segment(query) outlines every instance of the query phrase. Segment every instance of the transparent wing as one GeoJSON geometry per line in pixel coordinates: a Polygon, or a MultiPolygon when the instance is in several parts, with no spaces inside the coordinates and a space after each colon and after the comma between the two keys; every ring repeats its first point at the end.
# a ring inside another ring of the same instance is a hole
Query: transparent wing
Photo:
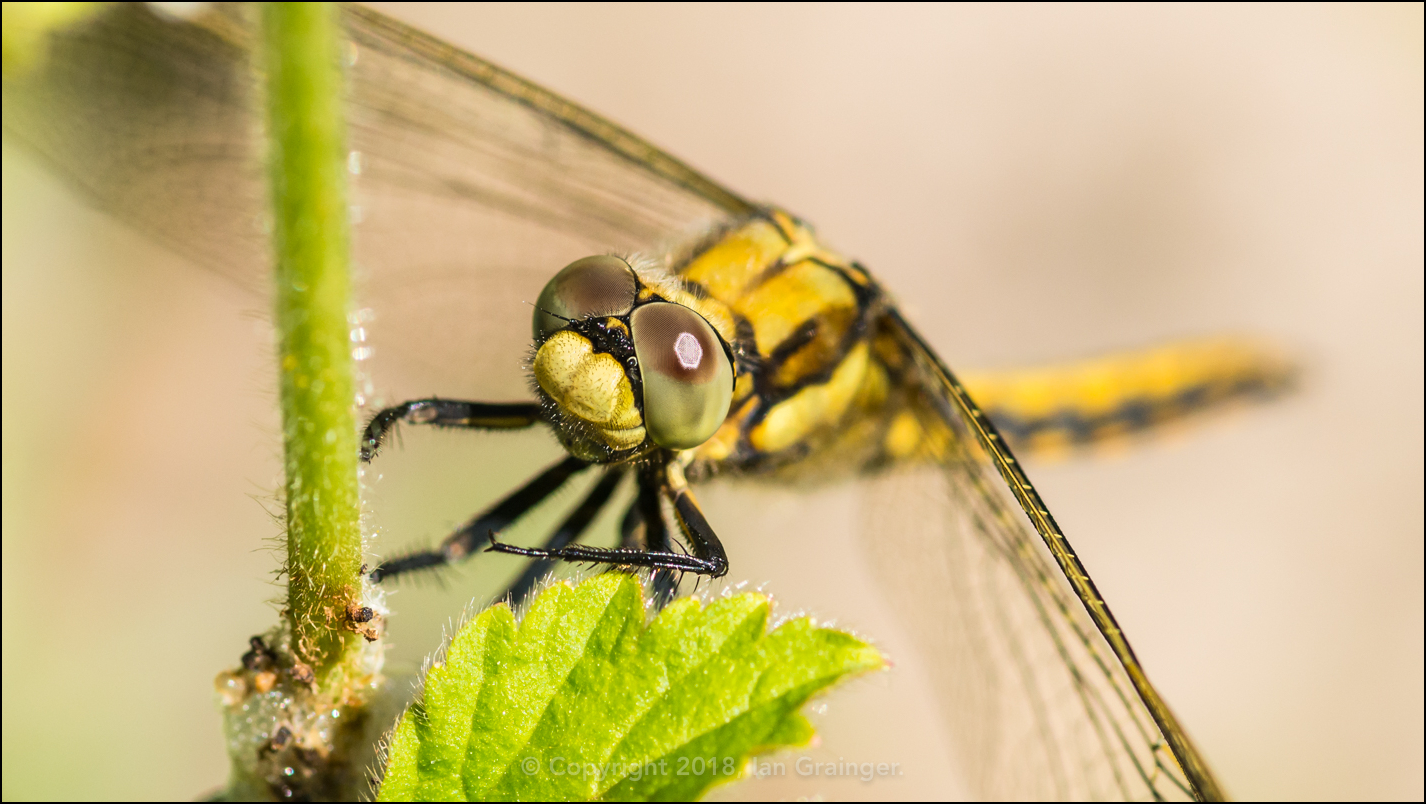
{"type": "Polygon", "coordinates": [[[395,396],[444,395],[477,397],[528,395],[522,362],[529,347],[531,306],[553,271],[579,257],[610,252],[665,254],[748,205],[629,133],[492,65],[373,12],[354,8],[347,18],[358,60],[352,70],[353,102],[351,140],[362,164],[356,190],[363,221],[356,229],[358,266],[365,277],[365,295],[379,303],[375,328],[385,334],[372,369],[395,396]],[[402,375],[419,378],[419,386],[397,381],[402,375]]]}
{"type": "MultiPolygon", "coordinates": [[[[529,307],[552,272],[575,258],[601,252],[661,253],[748,207],[742,200],[619,127],[475,57],[369,10],[348,9],[354,244],[360,301],[369,311],[372,356],[365,369],[387,398],[431,395],[516,398],[528,396],[521,363],[529,343],[529,307]]],[[[255,74],[251,58],[252,26],[241,9],[221,7],[187,22],[159,18],[143,6],[125,6],[58,34],[42,72],[5,87],[5,131],[37,152],[96,205],[255,292],[266,295],[268,264],[255,74]]]]}
{"type": "Polygon", "coordinates": [[[917,355],[922,381],[924,428],[945,444],[936,466],[877,478],[864,529],[874,539],[867,550],[878,576],[922,647],[964,770],[978,794],[991,799],[1143,799],[1222,798],[1215,781],[1146,678],[1100,597],[1023,473],[953,376],[905,322],[897,320],[904,343],[917,355]],[[1060,545],[1060,557],[1046,543],[1060,545]]]}

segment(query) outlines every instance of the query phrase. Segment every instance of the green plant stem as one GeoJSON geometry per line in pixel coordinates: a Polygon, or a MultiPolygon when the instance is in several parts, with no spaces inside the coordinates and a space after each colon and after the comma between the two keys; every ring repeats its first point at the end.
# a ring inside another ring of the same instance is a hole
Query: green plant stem
{"type": "Polygon", "coordinates": [[[297,657],[309,663],[322,684],[359,636],[349,628],[348,607],[359,598],[362,557],[357,474],[358,445],[354,401],[353,361],[349,339],[348,210],[345,191],[345,154],[340,40],[336,8],[326,3],[275,3],[262,6],[262,27],[267,90],[270,174],[276,256],[276,321],[278,329],[286,481],[288,612],[297,657]]]}

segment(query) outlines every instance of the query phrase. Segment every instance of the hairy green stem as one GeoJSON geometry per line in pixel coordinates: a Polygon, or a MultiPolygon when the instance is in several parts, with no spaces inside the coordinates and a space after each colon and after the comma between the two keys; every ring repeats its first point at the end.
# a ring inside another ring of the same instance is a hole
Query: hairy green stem
{"type": "Polygon", "coordinates": [[[343,97],[337,9],[326,3],[272,3],[262,8],[262,30],[267,88],[270,175],[276,257],[276,321],[279,331],[280,396],[283,420],[286,483],[288,608],[295,652],[311,666],[320,682],[329,676],[358,637],[350,626],[349,607],[359,599],[362,555],[357,474],[358,445],[354,399],[354,371],[347,314],[350,307],[348,208],[346,199],[343,97]]]}

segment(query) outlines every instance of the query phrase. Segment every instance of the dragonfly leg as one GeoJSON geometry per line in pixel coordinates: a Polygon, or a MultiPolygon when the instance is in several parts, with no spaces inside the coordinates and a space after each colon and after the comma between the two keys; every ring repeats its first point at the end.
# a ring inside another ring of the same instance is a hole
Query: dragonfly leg
{"type": "Polygon", "coordinates": [[[567,482],[571,476],[588,467],[589,463],[574,457],[568,457],[543,472],[447,537],[438,549],[414,553],[385,562],[372,571],[370,577],[373,582],[418,570],[446,565],[464,558],[484,545],[491,533],[509,526],[567,482]]]}
{"type": "MultiPolygon", "coordinates": [[[[655,483],[658,494],[670,500],[674,509],[676,520],[692,551],[692,555],[670,551],[667,540],[656,550],[651,542],[646,542],[647,549],[590,547],[576,544],[556,549],[526,548],[500,543],[491,535],[487,552],[499,552],[530,557],[630,567],[643,567],[680,572],[690,572],[717,578],[727,573],[727,558],[720,542],[703,516],[687,487],[681,466],[670,460],[657,480],[641,476],[641,488],[648,483],[655,483]]],[[[645,516],[645,538],[650,535],[649,522],[662,520],[661,510],[656,518],[645,516]]]]}
{"type": "Polygon", "coordinates": [[[621,521],[620,530],[621,537],[620,547],[630,549],[642,549],[646,543],[646,518],[643,511],[643,486],[641,485],[638,494],[634,500],[630,502],[621,521]]]}
{"type": "MultiPolygon", "coordinates": [[[[662,471],[660,467],[652,466],[640,470],[639,494],[629,507],[621,525],[621,548],[661,552],[670,552],[672,548],[661,506],[662,471]]],[[[675,597],[682,573],[667,569],[656,569],[652,577],[651,592],[655,608],[660,610],[675,597]]]]}
{"type": "MultiPolygon", "coordinates": [[[[548,550],[561,548],[577,540],[608,503],[624,473],[622,469],[612,468],[605,471],[603,476],[588,493],[584,499],[545,542],[543,548],[548,550]]],[[[555,562],[550,559],[537,559],[532,561],[521,575],[507,590],[504,596],[508,598],[512,606],[518,606],[533,589],[538,582],[553,569],[555,562]]]]}
{"type": "Polygon", "coordinates": [[[478,429],[517,429],[529,426],[543,419],[542,407],[537,403],[488,403],[430,398],[410,401],[380,411],[370,421],[361,439],[361,459],[365,462],[371,461],[380,449],[389,431],[397,422],[478,429]]]}

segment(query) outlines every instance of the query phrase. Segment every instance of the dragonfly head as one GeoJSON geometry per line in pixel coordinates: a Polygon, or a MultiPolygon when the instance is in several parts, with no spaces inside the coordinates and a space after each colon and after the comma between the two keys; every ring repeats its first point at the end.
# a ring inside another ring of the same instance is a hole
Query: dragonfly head
{"type": "Polygon", "coordinates": [[[563,268],[545,287],[536,305],[533,324],[536,352],[533,364],[534,379],[543,398],[558,409],[557,430],[566,447],[576,456],[597,462],[648,444],[669,449],[690,449],[707,441],[725,420],[731,401],[734,382],[732,352],[725,337],[699,312],[682,302],[699,302],[678,286],[658,287],[640,280],[627,261],[610,255],[580,259],[563,268]]]}

